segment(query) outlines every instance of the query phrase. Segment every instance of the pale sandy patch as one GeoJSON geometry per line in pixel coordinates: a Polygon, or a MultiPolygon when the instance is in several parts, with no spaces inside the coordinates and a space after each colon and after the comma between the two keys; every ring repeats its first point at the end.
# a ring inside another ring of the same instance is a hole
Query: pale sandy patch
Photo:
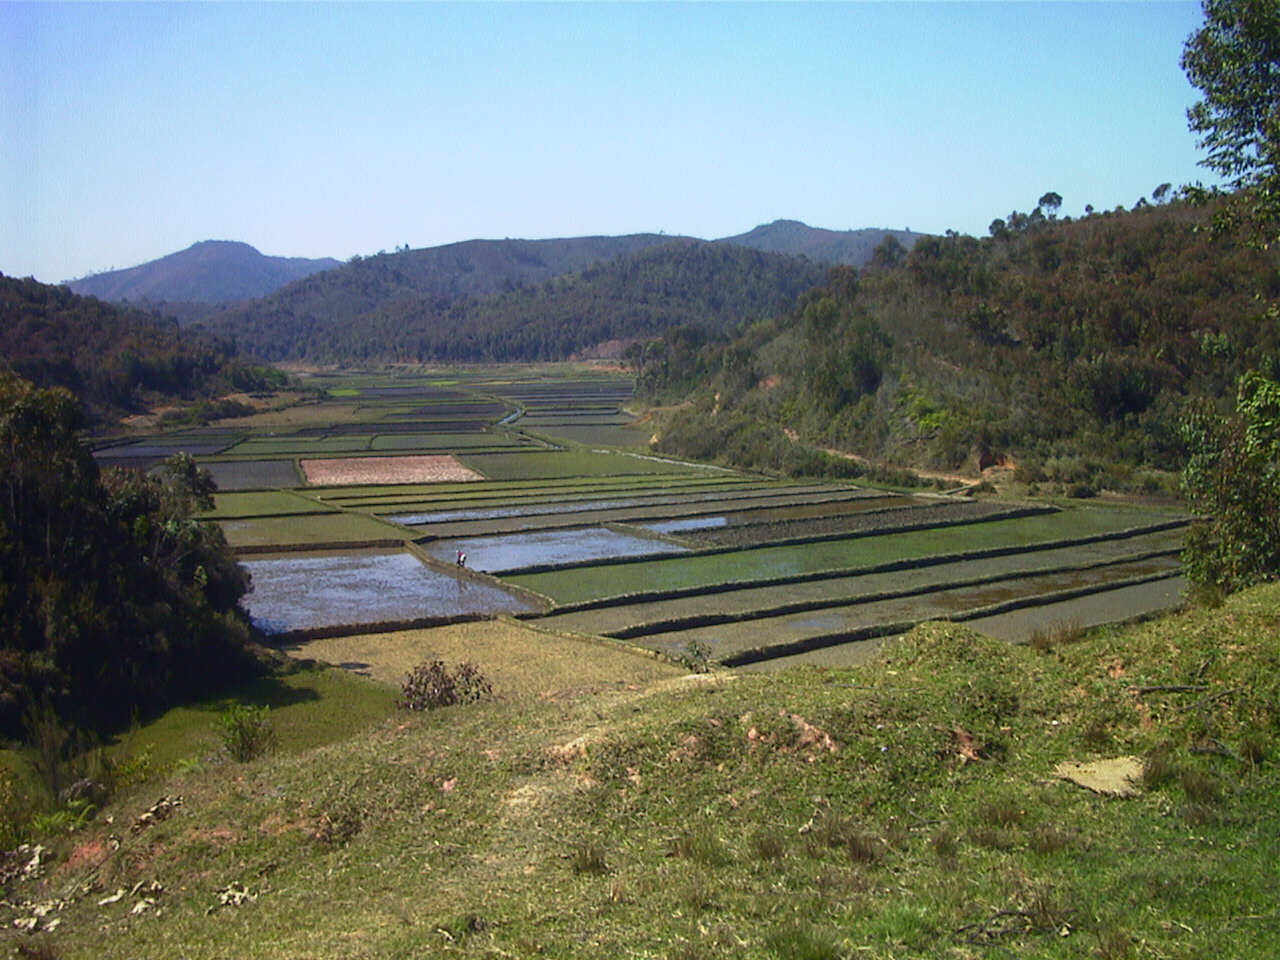
{"type": "Polygon", "coordinates": [[[484,479],[480,474],[464,466],[453,455],[415,455],[411,456],[357,457],[301,460],[300,465],[308,483],[314,485],[348,485],[472,481],[484,479]]]}

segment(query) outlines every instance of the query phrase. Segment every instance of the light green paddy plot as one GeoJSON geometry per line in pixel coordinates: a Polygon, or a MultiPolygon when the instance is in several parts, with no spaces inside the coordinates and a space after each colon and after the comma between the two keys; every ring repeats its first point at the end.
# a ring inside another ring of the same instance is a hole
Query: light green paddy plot
{"type": "Polygon", "coordinates": [[[772,585],[744,586],[735,589],[549,615],[539,620],[539,625],[576,633],[608,635],[655,630],[676,620],[710,616],[754,617],[795,605],[841,605],[867,598],[927,593],[951,585],[973,584],[1048,572],[1076,570],[1129,561],[1141,557],[1163,556],[1165,565],[1179,551],[1184,531],[1173,529],[1074,546],[1028,551],[998,557],[953,560],[949,562],[878,572],[855,572],[834,577],[772,585]]]}
{"type": "Polygon", "coordinates": [[[279,516],[224,520],[219,522],[232,549],[250,547],[290,546],[316,544],[361,543],[403,539],[399,528],[364,515],[344,512],[335,512],[317,516],[279,516]]]}
{"type": "Polygon", "coordinates": [[[593,476],[620,476],[650,474],[712,474],[720,472],[720,468],[681,462],[662,458],[578,449],[504,454],[472,454],[461,457],[464,464],[489,479],[504,480],[548,479],[593,476]]]}
{"type": "Polygon", "coordinates": [[[883,502],[886,498],[853,489],[827,487],[799,487],[764,484],[721,485],[662,484],[653,486],[635,485],[604,490],[562,491],[560,496],[515,497],[507,496],[424,502],[422,511],[403,510],[404,502],[387,510],[381,506],[374,511],[400,523],[415,525],[542,515],[554,515],[648,507],[658,508],[664,517],[668,508],[684,514],[684,505],[704,509],[749,511],[760,505],[803,503],[820,512],[883,502]]]}
{"type": "Polygon", "coordinates": [[[249,491],[220,493],[216,494],[214,509],[202,515],[201,519],[224,520],[251,517],[282,516],[312,513],[337,512],[335,508],[290,491],[249,491]]]}
{"type": "Polygon", "coordinates": [[[586,446],[620,447],[648,450],[652,429],[638,428],[625,425],[564,423],[552,424],[536,424],[522,419],[514,425],[534,435],[586,446]]]}
{"type": "Polygon", "coordinates": [[[222,456],[269,457],[292,456],[311,457],[345,453],[366,452],[369,448],[371,435],[350,435],[348,436],[314,437],[254,438],[247,439],[224,451],[222,456]]]}
{"type": "Polygon", "coordinates": [[[517,449],[529,446],[533,441],[520,437],[513,438],[505,435],[479,431],[471,433],[378,434],[372,437],[368,448],[375,451],[426,450],[436,452],[452,453],[464,451],[475,452],[478,448],[488,452],[501,452],[506,448],[517,449]]]}
{"type": "Polygon", "coordinates": [[[472,505],[497,507],[525,503],[547,502],[573,497],[593,498],[649,492],[726,491],[730,490],[775,489],[779,484],[742,476],[728,475],[705,476],[686,474],[677,476],[598,477],[517,481],[472,481],[465,483],[414,484],[331,488],[314,488],[307,492],[333,504],[362,509],[398,508],[404,506],[414,509],[452,509],[472,505]]]}
{"type": "Polygon", "coordinates": [[[1039,573],[978,585],[971,585],[822,608],[815,610],[670,631],[632,641],[667,654],[677,654],[695,642],[709,648],[713,658],[722,660],[753,653],[760,654],[798,644],[837,638],[844,634],[891,625],[905,626],[929,620],[953,618],[1034,598],[1047,598],[1067,592],[1095,588],[1104,593],[1111,584],[1120,584],[1144,577],[1174,577],[1180,568],[1176,557],[1163,557],[1080,570],[1039,573]]]}
{"type": "Polygon", "coordinates": [[[1048,541],[1084,537],[1149,525],[1162,518],[1142,511],[1100,508],[1082,508],[1035,516],[973,523],[918,531],[872,535],[809,543],[581,568],[513,576],[509,580],[561,603],[580,602],[600,597],[652,591],[672,590],[729,582],[761,580],[827,571],[866,567],[889,562],[986,549],[1025,546],[1048,541]]]}
{"type": "MultiPolygon", "coordinates": [[[[506,532],[545,530],[568,525],[580,526],[597,523],[634,523],[639,530],[644,528],[642,521],[677,517],[707,520],[708,511],[717,511],[720,526],[736,511],[749,516],[753,508],[766,508],[759,511],[762,519],[785,519],[773,514],[803,507],[829,517],[855,512],[865,497],[855,491],[836,492],[829,489],[820,494],[812,492],[793,496],[781,491],[761,491],[761,496],[723,498],[719,495],[679,495],[666,491],[656,496],[591,500],[575,503],[558,502],[515,507],[389,514],[386,518],[441,537],[488,535],[506,532]]],[[[650,528],[649,534],[669,532],[650,528]]]]}

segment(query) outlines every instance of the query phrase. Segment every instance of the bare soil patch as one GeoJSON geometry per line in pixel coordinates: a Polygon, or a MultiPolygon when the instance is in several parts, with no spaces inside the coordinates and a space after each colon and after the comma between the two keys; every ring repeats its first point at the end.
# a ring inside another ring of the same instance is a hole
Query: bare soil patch
{"type": "Polygon", "coordinates": [[[352,485],[472,481],[484,479],[480,474],[464,466],[453,455],[416,455],[395,457],[360,457],[301,460],[300,464],[307,482],[312,485],[352,485]]]}

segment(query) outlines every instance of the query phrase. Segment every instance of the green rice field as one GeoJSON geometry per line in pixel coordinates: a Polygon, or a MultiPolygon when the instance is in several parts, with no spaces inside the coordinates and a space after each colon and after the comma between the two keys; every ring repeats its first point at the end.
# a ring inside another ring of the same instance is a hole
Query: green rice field
{"type": "Polygon", "coordinates": [[[1175,581],[1182,534],[1176,514],[1098,503],[1057,508],[1041,503],[915,495],[849,483],[783,480],[652,455],[647,448],[653,425],[636,426],[625,409],[632,383],[619,374],[550,366],[526,369],[489,367],[443,373],[334,372],[305,377],[315,392],[298,404],[198,429],[134,436],[98,453],[104,461],[146,466],[182,449],[211,471],[221,490],[205,521],[221,524],[230,544],[260,571],[253,604],[269,610],[289,578],[266,574],[263,557],[296,558],[295,568],[331,571],[325,591],[303,578],[289,581],[287,615],[272,622],[348,632],[388,618],[377,613],[397,576],[449,587],[411,590],[412,620],[456,616],[462,586],[473,585],[465,600],[467,616],[514,614],[565,636],[605,637],[679,657],[692,644],[729,663],[843,655],[828,648],[857,643],[906,619],[988,616],[1016,631],[1036,619],[1025,611],[1091,601],[1110,610],[1104,594],[1175,581]],[[453,455],[480,480],[306,487],[299,469],[299,459],[453,455]],[[396,550],[397,562],[325,561],[368,547],[396,550]]]}

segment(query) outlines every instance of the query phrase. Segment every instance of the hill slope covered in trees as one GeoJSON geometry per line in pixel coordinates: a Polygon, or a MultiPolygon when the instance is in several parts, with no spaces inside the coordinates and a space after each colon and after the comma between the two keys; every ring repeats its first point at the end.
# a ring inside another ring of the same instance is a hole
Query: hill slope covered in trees
{"type": "Polygon", "coordinates": [[[1181,463],[1180,414],[1189,396],[1227,402],[1239,373],[1250,368],[1275,374],[1280,335],[1258,301],[1280,296],[1277,255],[1207,230],[1212,210],[1174,203],[1065,221],[1025,216],[986,239],[958,236],[922,239],[906,256],[885,258],[862,273],[840,267],[791,314],[700,344],[683,332],[633,353],[644,391],[656,398],[693,400],[692,407],[671,423],[660,445],[668,451],[784,470],[815,469],[814,449],[832,448],[908,467],[976,470],[1000,461],[1015,462],[1028,482],[1049,480],[1084,493],[1095,487],[1152,488],[1181,463]]]}
{"type": "Polygon", "coordinates": [[[266,359],[341,362],[380,360],[559,360],[604,341],[655,336],[681,323],[720,329],[789,308],[799,294],[821,280],[824,268],[802,259],[702,241],[645,236],[574,241],[489,241],[372,257],[294,284],[270,297],[224,311],[207,322],[209,330],[232,337],[246,349],[266,359]],[[609,249],[622,251],[611,260],[599,261],[609,249]]]}
{"type": "Polygon", "coordinates": [[[8,369],[41,387],[65,386],[88,406],[91,420],[101,422],[142,409],[148,401],[177,398],[188,400],[214,397],[228,392],[261,389],[282,379],[273,372],[249,366],[237,360],[231,344],[198,334],[181,333],[174,322],[140,310],[119,307],[30,279],[20,280],[0,275],[0,371],[8,369]]]}

